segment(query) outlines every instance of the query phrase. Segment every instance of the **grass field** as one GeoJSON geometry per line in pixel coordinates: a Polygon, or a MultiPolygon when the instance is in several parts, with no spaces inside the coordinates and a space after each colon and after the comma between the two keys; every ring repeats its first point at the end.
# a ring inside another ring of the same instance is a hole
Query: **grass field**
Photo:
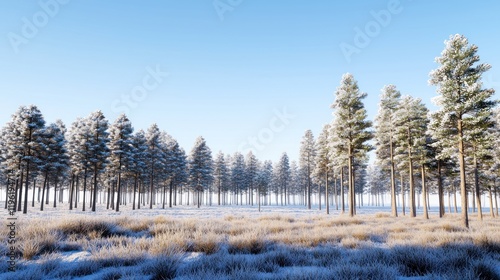
{"type": "MultiPolygon", "coordinates": [[[[7,261],[0,263],[0,279],[370,279],[478,279],[500,279],[500,219],[487,217],[481,223],[472,215],[470,229],[461,228],[459,215],[448,215],[442,219],[432,215],[430,220],[405,217],[392,218],[385,212],[366,213],[353,218],[335,213],[331,215],[294,208],[275,207],[261,214],[249,207],[243,209],[227,207],[198,209],[181,207],[174,211],[160,210],[118,214],[104,211],[100,214],[53,212],[61,215],[42,214],[19,216],[17,231],[17,252],[20,256],[16,272],[7,272],[7,261]]],[[[4,257],[8,250],[6,242],[2,242],[0,249],[4,257]]],[[[1,236],[8,236],[7,227],[1,227],[1,236]]]]}

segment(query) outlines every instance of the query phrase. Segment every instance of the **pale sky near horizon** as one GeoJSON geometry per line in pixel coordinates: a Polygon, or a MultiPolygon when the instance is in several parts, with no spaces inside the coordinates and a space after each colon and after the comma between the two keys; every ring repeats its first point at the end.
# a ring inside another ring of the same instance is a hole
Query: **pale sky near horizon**
{"type": "Polygon", "coordinates": [[[48,123],[60,118],[69,126],[78,117],[84,117],[96,110],[102,110],[111,123],[121,113],[126,112],[136,129],[147,129],[153,122],[172,136],[189,152],[197,136],[203,136],[214,154],[221,150],[227,154],[253,147],[259,159],[276,161],[284,151],[296,161],[304,130],[312,129],[316,137],[324,124],[332,120],[331,104],[343,73],[351,72],[358,81],[361,90],[368,93],[365,105],[372,120],[377,112],[380,89],[387,84],[395,84],[403,93],[419,97],[433,110],[430,99],[435,96],[435,88],[428,85],[428,73],[438,66],[434,61],[444,48],[443,42],[452,34],[464,34],[471,43],[478,45],[481,61],[493,66],[484,78],[484,85],[500,91],[500,58],[498,54],[500,17],[500,1],[471,1],[380,0],[372,1],[266,1],[262,0],[148,1],[72,1],[42,0],[38,1],[0,1],[0,126],[4,125],[19,106],[33,104],[39,107],[48,123]],[[350,46],[352,53],[347,55],[343,47],[350,46]]]}

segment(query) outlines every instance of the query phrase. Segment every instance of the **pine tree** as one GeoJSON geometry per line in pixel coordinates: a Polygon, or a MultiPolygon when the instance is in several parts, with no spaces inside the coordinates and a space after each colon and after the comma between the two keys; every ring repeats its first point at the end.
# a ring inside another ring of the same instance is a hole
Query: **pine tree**
{"type": "Polygon", "coordinates": [[[304,135],[301,142],[300,153],[300,168],[305,171],[306,181],[307,205],[308,209],[311,209],[312,175],[313,169],[314,171],[315,162],[314,162],[316,154],[315,146],[315,142],[313,134],[311,130],[307,130],[304,135]]]}
{"type": "Polygon", "coordinates": [[[221,150],[217,155],[214,164],[214,183],[216,184],[217,192],[217,201],[218,205],[221,205],[221,193],[223,193],[228,190],[229,184],[229,171],[226,164],[225,157],[224,153],[221,150]]]}
{"type": "Polygon", "coordinates": [[[375,128],[376,152],[377,158],[381,166],[385,167],[389,167],[390,174],[391,196],[391,209],[393,217],[397,217],[396,192],[394,153],[395,145],[395,132],[396,128],[394,124],[395,114],[401,95],[394,85],[388,85],[383,88],[381,93],[378,113],[375,119],[375,128]]]}
{"type": "Polygon", "coordinates": [[[109,144],[110,154],[110,167],[117,175],[117,199],[115,209],[118,213],[121,202],[122,184],[122,179],[123,173],[127,172],[132,164],[133,156],[133,128],[129,119],[122,113],[111,126],[109,136],[110,140],[109,144]]]}
{"type": "Polygon", "coordinates": [[[457,34],[451,36],[445,43],[446,47],[441,54],[441,57],[436,58],[436,62],[441,66],[430,73],[430,84],[437,86],[438,95],[435,99],[435,103],[440,107],[441,114],[443,115],[440,125],[442,130],[450,130],[450,135],[456,144],[458,151],[458,160],[460,169],[461,208],[463,225],[468,228],[469,227],[467,203],[465,148],[464,144],[475,124],[479,123],[489,115],[484,112],[490,111],[496,103],[490,99],[494,93],[494,89],[482,89],[481,75],[492,67],[487,64],[477,64],[480,60],[477,54],[477,46],[473,45],[469,45],[467,38],[462,35],[457,34]]]}
{"type": "MultiPolygon", "coordinates": [[[[245,173],[245,162],[244,158],[242,154],[238,152],[236,152],[233,156],[231,166],[231,184],[233,187],[233,193],[235,194],[236,198],[236,204],[238,204],[238,195],[239,193],[242,197],[243,186],[244,188],[246,178],[245,173]]],[[[241,203],[243,203],[242,199],[241,198],[241,203]]]]}
{"type": "MultiPolygon", "coordinates": [[[[56,207],[57,200],[56,196],[57,192],[58,182],[63,180],[69,167],[69,158],[66,149],[66,142],[65,138],[66,128],[60,119],[54,123],[51,124],[44,129],[42,138],[43,150],[41,154],[41,162],[40,171],[48,176],[47,181],[51,176],[54,180],[54,199],[53,206],[56,207]]],[[[43,192],[41,200],[41,210],[43,210],[44,192],[43,192]]],[[[44,183],[48,185],[48,181],[44,183]]]]}
{"type": "Polygon", "coordinates": [[[357,82],[351,74],[348,73],[343,75],[340,85],[337,89],[335,100],[331,107],[334,109],[334,138],[338,139],[336,145],[337,149],[343,148],[343,152],[347,157],[349,189],[349,212],[350,216],[354,216],[355,212],[355,172],[354,161],[356,157],[363,156],[367,151],[371,150],[371,146],[366,143],[372,138],[372,132],[368,130],[372,124],[367,119],[367,113],[362,101],[368,94],[359,91],[357,82]]]}
{"type": "MultiPolygon", "coordinates": [[[[133,147],[132,158],[130,166],[130,171],[133,175],[134,179],[134,185],[133,196],[132,209],[135,210],[136,208],[136,203],[137,191],[140,195],[140,189],[138,191],[139,183],[142,182],[147,175],[146,173],[147,169],[148,149],[147,139],[143,130],[140,130],[134,134],[132,138],[132,143],[131,143],[133,147]]],[[[138,209],[140,209],[140,198],[137,204],[138,209]]]]}
{"type": "MultiPolygon", "coordinates": [[[[283,206],[283,201],[286,206],[289,202],[288,201],[289,190],[291,178],[291,172],[289,160],[287,153],[283,153],[280,158],[275,170],[276,178],[277,192],[281,192],[282,196],[281,203],[283,206]]],[[[278,200],[275,201],[278,203],[278,200]]]]}
{"type": "Polygon", "coordinates": [[[258,169],[258,161],[254,154],[253,154],[251,150],[246,156],[245,161],[245,186],[247,190],[248,194],[248,204],[252,205],[253,207],[253,201],[255,182],[258,169]]]}
{"type": "Polygon", "coordinates": [[[171,168],[170,187],[170,192],[169,207],[172,207],[173,200],[173,193],[177,188],[177,186],[185,184],[188,180],[187,165],[187,158],[184,150],[180,146],[176,140],[172,138],[168,144],[171,157],[170,170],[171,168]]]}
{"type": "Polygon", "coordinates": [[[27,214],[29,182],[33,176],[30,172],[36,173],[41,164],[40,156],[43,148],[42,140],[45,123],[41,112],[36,106],[31,105],[29,106],[21,106],[18,110],[12,117],[12,125],[9,126],[14,130],[9,134],[13,135],[12,140],[7,142],[8,149],[13,148],[14,151],[19,159],[19,166],[21,173],[21,177],[19,181],[18,211],[21,211],[22,191],[22,184],[25,183],[23,214],[27,214]]]}
{"type": "Polygon", "coordinates": [[[442,129],[441,125],[444,115],[439,111],[429,114],[429,121],[427,134],[431,137],[431,142],[430,147],[434,156],[435,162],[435,167],[437,174],[438,196],[439,210],[440,218],[444,216],[445,212],[444,203],[444,185],[443,187],[444,174],[447,170],[452,169],[455,164],[453,160],[457,157],[456,154],[455,144],[452,137],[453,131],[449,129],[442,129]]]}
{"type": "Polygon", "coordinates": [[[262,196],[266,196],[269,190],[270,186],[272,182],[273,167],[271,161],[266,161],[262,164],[258,164],[259,166],[256,176],[255,181],[257,192],[258,207],[259,213],[261,210],[261,202],[262,196]]]}
{"type": "Polygon", "coordinates": [[[405,165],[408,169],[409,183],[409,195],[410,217],[416,217],[416,204],[414,174],[414,168],[421,155],[425,150],[427,125],[428,121],[427,116],[428,110],[419,98],[414,98],[410,96],[404,96],[401,100],[395,115],[396,117],[394,121],[397,128],[395,137],[397,144],[396,153],[398,154],[396,157],[400,163],[399,168],[404,168],[405,165]]]}
{"type": "Polygon", "coordinates": [[[150,127],[147,132],[146,137],[148,148],[147,153],[148,153],[146,162],[148,170],[149,175],[150,193],[150,209],[153,209],[154,197],[155,192],[154,187],[158,170],[161,170],[162,164],[163,153],[161,139],[161,133],[157,125],[153,123],[150,127]]]}
{"type": "Polygon", "coordinates": [[[70,129],[68,138],[67,147],[68,154],[72,173],[76,180],[75,186],[73,186],[70,196],[70,211],[73,208],[72,199],[75,198],[75,208],[77,207],[78,197],[78,188],[79,176],[83,174],[83,202],[82,211],[85,211],[85,207],[87,180],[88,174],[91,167],[90,164],[90,134],[88,124],[84,119],[79,118],[74,121],[70,129]]]}
{"type": "Polygon", "coordinates": [[[211,151],[207,145],[203,137],[198,137],[190,154],[189,159],[189,182],[191,186],[197,193],[197,205],[199,209],[201,202],[201,195],[204,190],[208,189],[213,179],[213,165],[211,151]]]}
{"type": "Polygon", "coordinates": [[[108,144],[109,143],[108,122],[101,111],[97,111],[90,114],[90,115],[86,120],[90,134],[88,145],[90,154],[89,161],[92,168],[93,176],[93,187],[92,210],[94,212],[96,211],[96,207],[98,188],[98,182],[99,174],[103,172],[106,166],[109,162],[108,158],[110,154],[108,144]]]}
{"type": "MultiPolygon", "coordinates": [[[[328,197],[329,199],[328,189],[329,175],[331,166],[330,159],[331,150],[329,133],[330,134],[330,124],[326,124],[317,139],[316,144],[316,157],[315,161],[316,163],[314,171],[314,176],[319,182],[323,182],[325,189],[325,199],[326,211],[329,215],[329,204],[328,197]]],[[[321,211],[321,200],[319,203],[321,211]]],[[[321,194],[319,197],[321,198],[321,194]]]]}

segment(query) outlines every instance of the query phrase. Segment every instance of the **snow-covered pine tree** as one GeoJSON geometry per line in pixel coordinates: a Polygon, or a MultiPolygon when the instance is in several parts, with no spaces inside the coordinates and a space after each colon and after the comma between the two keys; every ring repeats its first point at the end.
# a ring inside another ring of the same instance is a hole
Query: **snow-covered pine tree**
{"type": "Polygon", "coordinates": [[[93,175],[93,194],[91,211],[96,212],[96,207],[97,199],[99,174],[103,172],[106,166],[109,162],[108,158],[110,153],[108,145],[110,139],[108,131],[109,124],[105,117],[101,111],[95,111],[89,115],[86,120],[88,124],[89,134],[88,142],[90,155],[89,160],[93,175]]]}
{"type": "Polygon", "coordinates": [[[171,175],[169,183],[170,183],[169,192],[170,197],[169,202],[169,206],[170,208],[175,201],[173,195],[175,191],[176,194],[177,187],[186,183],[188,179],[187,168],[187,158],[185,152],[174,138],[171,138],[168,144],[170,155],[170,173],[171,175]]]}
{"type": "MultiPolygon", "coordinates": [[[[288,205],[289,203],[288,199],[289,195],[289,188],[291,181],[291,174],[289,158],[285,151],[281,156],[277,164],[275,172],[276,176],[276,191],[281,193],[281,205],[288,205]]],[[[276,200],[277,205],[279,200],[276,200]]]]}
{"type": "Polygon", "coordinates": [[[118,213],[121,202],[122,186],[122,175],[127,172],[132,164],[134,148],[133,145],[133,128],[131,122],[126,115],[121,114],[110,127],[109,136],[110,141],[109,142],[110,155],[109,160],[109,167],[117,176],[117,197],[115,209],[118,213]]]}
{"type": "Polygon", "coordinates": [[[373,148],[366,142],[373,138],[372,132],[368,130],[373,124],[367,120],[367,113],[362,101],[368,94],[362,93],[359,89],[357,82],[351,74],[348,73],[343,75],[340,85],[336,91],[336,97],[334,102],[331,106],[334,111],[334,123],[333,128],[334,138],[338,139],[336,147],[344,148],[344,153],[347,157],[349,189],[349,212],[350,216],[354,216],[355,212],[355,192],[354,177],[355,171],[354,162],[355,158],[360,156],[373,148]]]}
{"type": "MultiPolygon", "coordinates": [[[[132,145],[133,149],[132,154],[132,159],[130,163],[129,171],[133,174],[134,180],[134,187],[133,194],[132,209],[135,210],[136,208],[136,203],[137,193],[141,194],[139,187],[147,176],[147,170],[148,148],[147,140],[143,130],[140,130],[132,136],[132,145]]],[[[137,204],[137,208],[140,209],[140,197],[137,204]]]]}
{"type": "Polygon", "coordinates": [[[221,150],[216,156],[216,158],[214,162],[214,183],[217,190],[217,204],[221,206],[221,195],[226,192],[229,186],[229,172],[228,168],[226,164],[225,157],[224,153],[221,150]]]}
{"type": "Polygon", "coordinates": [[[191,186],[197,193],[197,207],[200,207],[202,195],[203,191],[209,187],[213,180],[213,165],[211,151],[209,147],[208,147],[204,138],[200,136],[196,140],[193,148],[191,151],[189,158],[189,182],[191,186]]]}
{"type": "Polygon", "coordinates": [[[147,132],[146,137],[148,148],[147,152],[148,154],[146,162],[149,175],[149,183],[150,191],[149,189],[150,209],[154,208],[153,207],[155,190],[154,185],[156,181],[157,171],[161,170],[163,154],[161,139],[161,132],[156,124],[152,124],[149,128],[147,132]]]}
{"type": "MultiPolygon", "coordinates": [[[[338,175],[339,179],[340,197],[341,213],[345,213],[345,189],[344,184],[345,170],[348,165],[349,156],[346,152],[345,143],[339,136],[336,132],[337,130],[336,125],[341,125],[334,120],[330,124],[329,142],[330,150],[330,161],[332,168],[333,173],[338,175]]],[[[337,211],[338,209],[338,203],[337,205],[337,211]]]]}
{"type": "Polygon", "coordinates": [[[28,106],[21,106],[12,117],[12,124],[11,128],[14,130],[9,134],[13,135],[13,142],[7,142],[7,146],[20,145],[12,148],[18,153],[16,157],[20,157],[20,162],[21,176],[19,184],[18,211],[21,211],[22,189],[23,182],[25,186],[24,195],[24,199],[23,214],[27,214],[29,184],[32,176],[34,175],[29,172],[36,172],[41,164],[40,156],[43,148],[42,140],[45,123],[42,114],[38,108],[32,104],[28,106]]]}
{"type": "Polygon", "coordinates": [[[453,140],[453,130],[449,129],[442,129],[441,124],[444,116],[442,111],[429,113],[429,121],[427,133],[430,137],[431,142],[430,147],[434,156],[435,163],[435,167],[437,174],[438,200],[440,219],[445,213],[444,202],[444,188],[443,184],[444,176],[447,170],[453,169],[453,167],[456,163],[456,144],[453,140]]]}
{"type": "Polygon", "coordinates": [[[305,170],[306,180],[305,185],[306,189],[307,201],[307,205],[308,209],[311,209],[312,184],[312,176],[315,164],[316,151],[315,142],[313,134],[311,130],[306,130],[301,142],[299,164],[301,169],[305,170]]]}
{"type": "Polygon", "coordinates": [[[161,164],[159,171],[157,174],[158,180],[163,190],[162,191],[161,199],[162,203],[162,209],[165,209],[166,199],[167,185],[171,186],[172,179],[174,175],[173,171],[174,171],[175,160],[172,153],[173,151],[173,147],[176,143],[175,139],[164,131],[162,131],[160,137],[162,153],[162,156],[160,160],[161,164]]]}
{"type": "MultiPolygon", "coordinates": [[[[329,124],[325,124],[323,128],[316,141],[316,151],[315,168],[313,172],[314,177],[316,178],[320,186],[324,183],[325,191],[325,197],[326,213],[329,214],[329,196],[328,189],[329,175],[331,167],[330,159],[331,155],[331,150],[330,139],[329,134],[331,129],[329,124]]],[[[321,189],[319,192],[319,208],[321,211],[321,189]]]]}
{"type": "Polygon", "coordinates": [[[400,100],[401,94],[394,85],[387,85],[382,90],[377,117],[375,117],[375,126],[376,154],[379,165],[384,168],[388,168],[390,173],[391,197],[391,208],[392,216],[397,217],[396,192],[394,153],[395,145],[395,141],[394,137],[396,128],[394,124],[395,113],[400,100]]]}
{"type": "Polygon", "coordinates": [[[241,204],[243,203],[242,195],[243,191],[243,186],[244,188],[246,178],[245,173],[245,161],[244,157],[241,153],[237,152],[233,156],[231,166],[231,184],[233,188],[233,192],[235,196],[236,205],[238,205],[238,194],[240,194],[241,204]]]}
{"type": "MultiPolygon", "coordinates": [[[[52,123],[44,129],[42,141],[43,150],[41,154],[42,163],[40,169],[40,171],[48,176],[44,188],[48,187],[50,179],[52,178],[54,182],[54,198],[53,207],[56,208],[57,198],[57,191],[58,183],[63,180],[69,168],[69,159],[66,147],[66,141],[65,136],[66,130],[65,126],[61,120],[57,120],[56,123],[52,123]]],[[[41,206],[41,210],[43,210],[44,190],[42,191],[41,206]]]]}
{"type": "Polygon", "coordinates": [[[467,203],[466,170],[465,153],[464,141],[466,142],[474,123],[480,123],[482,118],[489,116],[483,112],[490,111],[496,103],[491,99],[494,93],[494,89],[484,89],[481,79],[482,75],[492,67],[488,64],[477,64],[480,59],[477,53],[477,45],[469,45],[468,39],[462,35],[457,34],[451,36],[445,43],[446,47],[436,61],[441,66],[431,72],[429,81],[431,85],[436,85],[438,96],[433,100],[438,105],[443,116],[441,123],[441,129],[446,130],[451,130],[450,135],[456,144],[458,151],[458,159],[460,170],[461,208],[463,225],[468,228],[469,227],[467,203]]]}
{"type": "Polygon", "coordinates": [[[414,168],[419,158],[420,153],[424,152],[424,147],[426,143],[426,134],[428,121],[427,116],[428,110],[422,102],[420,98],[414,98],[410,96],[404,96],[401,100],[395,115],[394,122],[397,128],[395,138],[397,142],[396,154],[396,159],[399,163],[398,168],[408,168],[409,184],[409,195],[410,217],[416,217],[416,204],[414,174],[414,168]]]}
{"type": "Polygon", "coordinates": [[[19,193],[20,179],[22,171],[21,167],[22,153],[22,146],[21,144],[22,138],[18,131],[14,127],[14,121],[9,121],[2,129],[0,137],[2,138],[1,145],[1,153],[3,169],[6,175],[8,184],[12,181],[15,181],[15,196],[12,204],[8,204],[8,199],[5,203],[5,208],[11,211],[17,211],[17,202],[19,197],[19,193]]]}
{"type": "Polygon", "coordinates": [[[259,165],[255,180],[255,184],[257,191],[258,208],[259,212],[261,211],[262,197],[267,195],[272,181],[273,168],[272,163],[271,161],[264,161],[263,164],[257,164],[259,165]]]}
{"type": "Polygon", "coordinates": [[[254,200],[254,195],[255,179],[257,174],[258,168],[258,161],[256,157],[252,152],[253,151],[249,151],[245,158],[245,186],[247,190],[248,196],[247,204],[249,204],[253,206],[254,200]]]}

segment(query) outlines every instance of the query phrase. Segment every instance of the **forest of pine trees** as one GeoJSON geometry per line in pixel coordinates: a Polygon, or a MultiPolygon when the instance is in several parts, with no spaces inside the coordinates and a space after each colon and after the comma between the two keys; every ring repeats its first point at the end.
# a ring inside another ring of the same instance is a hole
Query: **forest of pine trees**
{"type": "Polygon", "coordinates": [[[8,186],[15,186],[15,210],[26,214],[38,201],[41,212],[47,207],[60,207],[96,211],[96,205],[103,204],[110,210],[119,211],[122,205],[132,204],[132,209],[149,208],[159,204],[163,208],[179,205],[258,205],[260,211],[261,205],[304,205],[310,209],[315,205],[329,213],[331,207],[354,216],[358,207],[370,204],[390,204],[393,217],[408,214],[415,218],[417,206],[422,203],[424,217],[428,218],[429,194],[438,194],[440,217],[461,207],[463,225],[468,227],[468,208],[477,209],[479,220],[483,215],[481,206],[489,205],[491,216],[498,216],[498,183],[500,176],[500,110],[493,99],[494,89],[484,89],[480,78],[492,66],[479,63],[476,46],[470,44],[464,36],[454,34],[446,42],[445,48],[437,60],[438,68],[430,72],[429,84],[436,86],[437,94],[433,101],[439,109],[431,113],[420,98],[401,94],[395,85],[384,86],[381,91],[378,112],[373,123],[368,119],[363,99],[368,95],[361,90],[352,74],[344,74],[336,91],[332,105],[333,118],[316,138],[311,130],[307,130],[302,138],[298,162],[291,161],[285,152],[277,162],[261,161],[251,152],[245,155],[238,152],[231,155],[220,152],[214,155],[203,138],[199,136],[188,155],[174,138],[153,124],[146,130],[135,131],[131,122],[125,115],[121,115],[111,124],[100,110],[74,121],[68,128],[60,120],[47,125],[39,108],[33,105],[20,107],[1,131],[0,146],[0,181],[5,194],[8,186]],[[369,167],[369,153],[372,149],[376,158],[369,167]],[[388,194],[391,200],[384,202],[384,194],[388,194]],[[462,201],[457,204],[457,193],[462,201]],[[363,197],[369,197],[369,201],[363,201],[363,197]]]}

